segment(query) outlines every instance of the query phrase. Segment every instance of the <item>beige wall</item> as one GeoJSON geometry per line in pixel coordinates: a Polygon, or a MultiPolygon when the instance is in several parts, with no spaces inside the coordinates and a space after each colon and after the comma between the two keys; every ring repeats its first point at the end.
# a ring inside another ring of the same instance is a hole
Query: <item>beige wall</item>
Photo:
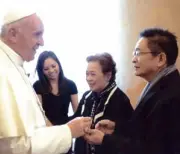
{"type": "MultiPolygon", "coordinates": [[[[132,52],[138,37],[139,32],[145,28],[157,26],[155,27],[161,27],[166,28],[175,33],[180,39],[180,0],[120,0],[120,13],[119,11],[120,17],[120,48],[118,68],[118,77],[121,88],[127,93],[131,100],[133,106],[135,106],[138,97],[145,83],[143,80],[138,78],[133,75],[133,70],[131,62],[132,56],[132,52]]],[[[178,66],[180,69],[180,60],[178,60],[178,66]]]]}

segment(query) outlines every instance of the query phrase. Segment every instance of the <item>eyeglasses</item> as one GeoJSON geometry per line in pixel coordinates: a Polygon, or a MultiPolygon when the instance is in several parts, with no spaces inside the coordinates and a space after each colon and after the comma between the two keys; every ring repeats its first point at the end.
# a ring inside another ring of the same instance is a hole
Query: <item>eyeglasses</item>
{"type": "Polygon", "coordinates": [[[138,56],[151,53],[158,53],[159,54],[161,52],[150,52],[152,51],[148,52],[141,52],[138,50],[133,52],[133,56],[138,56]]]}

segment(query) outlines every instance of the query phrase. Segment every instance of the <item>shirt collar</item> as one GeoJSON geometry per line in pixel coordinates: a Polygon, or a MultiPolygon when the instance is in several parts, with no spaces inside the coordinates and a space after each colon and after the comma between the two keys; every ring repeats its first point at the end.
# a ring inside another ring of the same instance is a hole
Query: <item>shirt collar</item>
{"type": "Polygon", "coordinates": [[[19,55],[12,49],[1,40],[0,41],[0,47],[7,55],[16,65],[23,67],[23,65],[24,61],[20,55],[19,55]]]}

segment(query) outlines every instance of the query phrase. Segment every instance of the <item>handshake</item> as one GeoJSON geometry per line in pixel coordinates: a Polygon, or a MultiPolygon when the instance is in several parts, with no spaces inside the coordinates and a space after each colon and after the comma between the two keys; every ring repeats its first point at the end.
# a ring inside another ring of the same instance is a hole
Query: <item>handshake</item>
{"type": "Polygon", "coordinates": [[[89,117],[79,117],[77,118],[76,118],[67,123],[71,131],[73,139],[74,138],[78,138],[76,137],[84,136],[85,140],[90,144],[101,144],[104,136],[106,134],[112,134],[114,131],[115,127],[115,123],[109,120],[102,120],[97,123],[95,127],[95,129],[90,129],[92,123],[92,119],[89,117]]]}

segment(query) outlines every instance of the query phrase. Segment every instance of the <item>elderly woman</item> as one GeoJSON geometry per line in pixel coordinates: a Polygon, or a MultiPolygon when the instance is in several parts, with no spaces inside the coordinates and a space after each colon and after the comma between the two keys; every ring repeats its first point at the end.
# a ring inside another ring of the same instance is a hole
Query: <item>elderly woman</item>
{"type": "MultiPolygon", "coordinates": [[[[103,54],[98,54],[87,57],[88,67],[87,65],[86,78],[87,82],[90,88],[90,91],[85,92],[80,102],[77,110],[73,117],[82,116],[88,116],[92,117],[93,121],[91,128],[95,128],[95,126],[100,120],[107,119],[114,121],[116,124],[114,133],[116,134],[121,133],[125,130],[124,126],[126,122],[131,116],[133,109],[128,98],[117,86],[115,81],[116,69],[116,64],[112,57],[109,53],[101,53],[103,54]]],[[[85,139],[81,137],[76,139],[75,146],[75,154],[107,154],[111,151],[104,151],[101,145],[92,145],[88,144],[85,139]]]]}

